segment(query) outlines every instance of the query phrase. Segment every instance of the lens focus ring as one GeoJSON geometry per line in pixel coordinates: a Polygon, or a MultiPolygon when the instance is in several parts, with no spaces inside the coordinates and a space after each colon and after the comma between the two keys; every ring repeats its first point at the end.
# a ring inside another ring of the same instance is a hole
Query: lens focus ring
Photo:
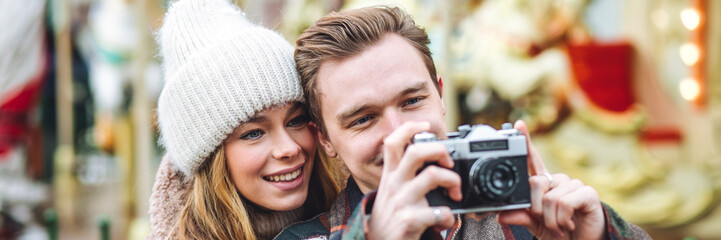
{"type": "Polygon", "coordinates": [[[515,190],[518,184],[518,173],[517,169],[509,159],[491,159],[487,158],[485,159],[478,159],[473,165],[470,172],[470,185],[478,198],[494,201],[502,201],[509,197],[515,190]]]}

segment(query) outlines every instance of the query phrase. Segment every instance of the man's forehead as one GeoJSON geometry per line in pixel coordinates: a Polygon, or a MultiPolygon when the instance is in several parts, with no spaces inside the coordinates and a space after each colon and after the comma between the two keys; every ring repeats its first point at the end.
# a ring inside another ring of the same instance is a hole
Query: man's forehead
{"type": "Polygon", "coordinates": [[[337,81],[327,80],[325,81],[319,81],[317,88],[317,95],[322,107],[323,106],[334,105],[343,108],[368,102],[373,98],[377,99],[381,96],[377,96],[373,86],[367,83],[360,81],[337,81]]]}
{"type": "Polygon", "coordinates": [[[369,47],[358,54],[347,58],[323,61],[320,65],[315,85],[317,97],[321,107],[321,115],[328,116],[330,110],[334,116],[341,109],[347,110],[365,105],[382,104],[399,95],[404,91],[410,88],[417,88],[419,84],[425,87],[433,87],[432,79],[428,77],[428,71],[419,53],[404,39],[397,36],[389,35],[375,45],[369,47]]]}
{"type": "Polygon", "coordinates": [[[423,69],[417,73],[411,73],[408,71],[385,71],[385,75],[373,74],[364,74],[361,72],[338,71],[339,69],[326,71],[328,73],[318,76],[315,86],[315,93],[321,101],[346,101],[355,98],[376,98],[388,96],[396,96],[409,91],[430,88],[433,86],[433,81],[423,69]]]}

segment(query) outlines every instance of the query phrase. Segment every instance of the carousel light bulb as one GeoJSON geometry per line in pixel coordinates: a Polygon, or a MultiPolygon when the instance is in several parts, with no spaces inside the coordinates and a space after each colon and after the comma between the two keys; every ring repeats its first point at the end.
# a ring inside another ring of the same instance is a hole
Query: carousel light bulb
{"type": "Polygon", "coordinates": [[[681,12],[680,16],[683,24],[688,30],[693,30],[697,28],[699,26],[700,22],[700,13],[695,9],[691,8],[687,8],[682,11],[681,12]]]}
{"type": "Polygon", "coordinates": [[[692,101],[699,97],[700,91],[700,87],[697,81],[693,78],[686,78],[679,83],[679,90],[682,97],[683,98],[688,101],[692,101]]]}
{"type": "Polygon", "coordinates": [[[698,62],[700,55],[700,51],[697,45],[692,43],[684,43],[679,49],[679,53],[682,61],[688,66],[692,66],[698,62]]]}

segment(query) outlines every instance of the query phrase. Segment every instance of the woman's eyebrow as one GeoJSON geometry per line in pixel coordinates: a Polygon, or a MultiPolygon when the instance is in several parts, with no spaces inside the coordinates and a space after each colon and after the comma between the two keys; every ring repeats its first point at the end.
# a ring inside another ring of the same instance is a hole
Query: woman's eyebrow
{"type": "Polygon", "coordinates": [[[304,105],[303,104],[299,102],[295,102],[291,107],[286,113],[286,117],[290,116],[298,110],[304,107],[304,105]]]}
{"type": "Polygon", "coordinates": [[[268,118],[266,116],[262,115],[257,115],[259,116],[255,116],[246,121],[246,123],[257,123],[261,122],[268,121],[268,118]]]}

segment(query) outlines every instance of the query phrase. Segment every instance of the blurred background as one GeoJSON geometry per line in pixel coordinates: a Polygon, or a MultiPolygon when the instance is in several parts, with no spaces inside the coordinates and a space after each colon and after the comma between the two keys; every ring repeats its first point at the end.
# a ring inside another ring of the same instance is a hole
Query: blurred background
{"type": "MultiPolygon", "coordinates": [[[[721,1],[717,0],[399,0],[395,1],[325,0],[234,0],[252,20],[283,33],[291,42],[315,20],[331,11],[387,2],[405,9],[429,32],[434,59],[445,84],[444,95],[449,130],[461,124],[486,123],[498,128],[504,122],[523,119],[530,125],[534,142],[552,172],[564,172],[596,188],[602,198],[630,222],[640,225],[656,239],[721,239],[721,25],[721,1]]],[[[155,105],[164,81],[154,36],[170,1],[162,0],[0,0],[0,113],[0,239],[142,239],[149,231],[148,200],[163,150],[157,146],[155,105]]]]}

